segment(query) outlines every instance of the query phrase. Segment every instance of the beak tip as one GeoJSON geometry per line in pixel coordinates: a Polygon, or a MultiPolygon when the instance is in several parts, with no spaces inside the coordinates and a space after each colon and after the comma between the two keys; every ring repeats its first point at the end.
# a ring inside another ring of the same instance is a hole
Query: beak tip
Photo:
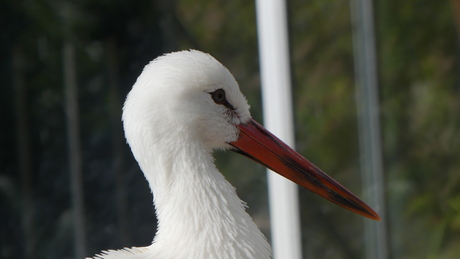
{"type": "Polygon", "coordinates": [[[338,205],[358,214],[373,220],[380,221],[382,220],[376,212],[352,193],[295,151],[255,121],[251,119],[245,124],[238,125],[240,135],[238,140],[228,144],[235,148],[232,150],[248,157],[274,171],[292,181],[300,185],[338,205]]]}
{"type": "Polygon", "coordinates": [[[365,217],[366,217],[372,220],[374,220],[380,222],[382,221],[382,217],[381,219],[380,215],[370,208],[369,209],[365,211],[367,212],[366,213],[361,215],[365,217]]]}

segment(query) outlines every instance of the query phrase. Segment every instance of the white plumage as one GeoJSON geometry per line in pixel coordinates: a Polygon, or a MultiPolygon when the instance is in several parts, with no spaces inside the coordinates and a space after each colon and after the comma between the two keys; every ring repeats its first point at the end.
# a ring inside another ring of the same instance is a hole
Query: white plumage
{"type": "Polygon", "coordinates": [[[123,119],[126,137],[134,155],[146,177],[154,194],[154,200],[158,221],[158,231],[152,245],[144,248],[135,248],[107,252],[99,258],[135,258],[170,259],[193,258],[198,259],[215,258],[229,259],[238,258],[269,258],[271,253],[270,248],[265,238],[245,211],[243,202],[237,197],[234,189],[217,170],[213,162],[212,149],[225,149],[230,147],[227,143],[237,140],[238,130],[235,125],[246,121],[250,118],[249,107],[234,78],[225,67],[208,54],[193,50],[169,54],[158,58],[146,66],[128,96],[123,111],[123,119]],[[225,106],[217,104],[213,101],[210,94],[218,89],[224,89],[228,100],[235,109],[235,113],[229,114],[225,106]]]}
{"type": "Polygon", "coordinates": [[[258,124],[252,120],[247,102],[233,76],[224,66],[208,54],[193,50],[167,54],[156,59],[146,66],[128,95],[123,110],[123,120],[126,138],[154,194],[154,202],[158,219],[158,230],[152,244],[147,247],[105,251],[93,258],[117,259],[269,259],[272,253],[266,239],[245,211],[244,204],[237,196],[234,189],[214,166],[212,154],[213,150],[231,148],[267,166],[297,183],[340,205],[369,218],[378,219],[378,215],[352,194],[258,124]]]}

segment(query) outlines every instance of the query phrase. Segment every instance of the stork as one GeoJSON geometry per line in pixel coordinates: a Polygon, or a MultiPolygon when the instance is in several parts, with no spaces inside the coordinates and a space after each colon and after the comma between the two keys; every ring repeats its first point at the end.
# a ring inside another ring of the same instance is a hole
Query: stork
{"type": "Polygon", "coordinates": [[[158,229],[151,246],[104,251],[93,258],[102,259],[267,259],[271,257],[270,245],[245,210],[245,204],[238,197],[233,186],[226,180],[213,163],[213,150],[230,149],[248,157],[282,175],[294,182],[343,207],[371,219],[380,220],[379,215],[358,198],[251,118],[248,104],[232,74],[220,63],[210,55],[196,50],[171,53],[158,57],[146,66],[128,95],[124,105],[122,118],[127,141],[154,194],[154,203],[158,220],[158,229]]]}

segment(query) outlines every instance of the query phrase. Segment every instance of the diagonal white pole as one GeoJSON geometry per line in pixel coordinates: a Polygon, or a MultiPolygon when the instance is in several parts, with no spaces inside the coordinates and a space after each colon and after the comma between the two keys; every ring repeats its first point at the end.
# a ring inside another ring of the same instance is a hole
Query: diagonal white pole
{"type": "MultiPolygon", "coordinates": [[[[256,4],[261,74],[264,117],[264,126],[293,148],[294,144],[294,137],[292,107],[291,85],[289,61],[288,36],[286,17],[286,5],[284,0],[257,0],[256,4]]],[[[297,189],[297,185],[268,170],[268,175],[271,230],[271,237],[274,255],[273,259],[302,259],[299,209],[297,189]]]]}

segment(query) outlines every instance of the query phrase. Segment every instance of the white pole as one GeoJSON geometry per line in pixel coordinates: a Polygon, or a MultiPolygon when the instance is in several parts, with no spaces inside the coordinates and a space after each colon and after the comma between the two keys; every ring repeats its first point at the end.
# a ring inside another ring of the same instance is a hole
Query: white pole
{"type": "Polygon", "coordinates": [[[365,244],[366,258],[373,259],[389,259],[385,212],[385,204],[383,166],[383,161],[380,125],[380,115],[378,91],[378,79],[377,60],[375,36],[373,4],[373,0],[351,0],[351,6],[354,29],[353,33],[354,45],[355,67],[355,73],[357,81],[357,103],[359,114],[359,129],[360,149],[361,173],[363,185],[364,200],[379,213],[382,218],[382,222],[377,222],[365,219],[365,244]]]}
{"type": "MultiPolygon", "coordinates": [[[[294,138],[290,73],[289,60],[288,37],[286,17],[286,5],[284,0],[257,0],[256,4],[261,74],[264,120],[265,127],[289,145],[294,147],[294,138]]],[[[269,197],[271,226],[271,237],[274,255],[273,259],[302,259],[300,224],[297,188],[295,184],[268,170],[269,197]]]]}

